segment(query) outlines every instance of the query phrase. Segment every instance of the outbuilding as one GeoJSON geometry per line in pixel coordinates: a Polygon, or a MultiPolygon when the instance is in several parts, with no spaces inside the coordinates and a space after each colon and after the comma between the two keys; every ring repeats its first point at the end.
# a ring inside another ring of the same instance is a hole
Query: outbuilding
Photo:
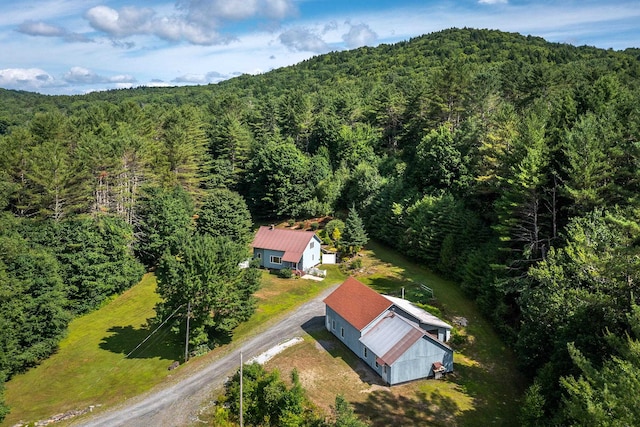
{"type": "Polygon", "coordinates": [[[374,370],[387,384],[392,385],[423,378],[439,376],[445,373],[453,372],[453,350],[444,342],[450,338],[451,326],[429,313],[405,300],[381,295],[352,277],[350,277],[324,300],[326,307],[326,328],[342,341],[345,345],[374,370]]]}

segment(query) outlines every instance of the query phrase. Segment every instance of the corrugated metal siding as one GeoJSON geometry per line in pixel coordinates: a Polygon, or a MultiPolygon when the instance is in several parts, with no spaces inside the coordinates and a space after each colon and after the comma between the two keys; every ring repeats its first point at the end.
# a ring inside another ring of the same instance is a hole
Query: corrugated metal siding
{"type": "Polygon", "coordinates": [[[327,325],[327,329],[331,332],[349,348],[352,352],[361,357],[360,331],[352,326],[343,318],[329,307],[327,305],[326,309],[327,325]]]}
{"type": "Polygon", "coordinates": [[[433,375],[432,366],[434,362],[441,362],[446,368],[448,373],[453,371],[453,352],[440,347],[431,342],[426,337],[418,341],[401,356],[397,360],[391,367],[391,375],[389,383],[392,385],[423,378],[429,377],[433,375]]]}

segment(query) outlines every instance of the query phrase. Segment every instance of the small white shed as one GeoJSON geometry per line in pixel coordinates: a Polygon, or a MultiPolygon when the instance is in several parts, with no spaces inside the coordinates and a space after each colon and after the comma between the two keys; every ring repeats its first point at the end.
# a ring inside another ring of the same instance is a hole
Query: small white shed
{"type": "Polygon", "coordinates": [[[323,249],[322,252],[322,264],[328,264],[326,265],[332,264],[336,264],[336,259],[337,257],[335,252],[333,252],[323,249]]]}

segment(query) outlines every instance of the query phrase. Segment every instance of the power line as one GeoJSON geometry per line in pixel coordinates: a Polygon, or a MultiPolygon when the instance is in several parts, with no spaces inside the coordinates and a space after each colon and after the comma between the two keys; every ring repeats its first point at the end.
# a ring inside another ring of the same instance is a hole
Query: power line
{"type": "Polygon", "coordinates": [[[127,358],[141,346],[156,332],[169,320],[175,315],[175,313],[184,305],[181,305],[166,319],[140,343],[130,352],[124,357],[127,358]]]}

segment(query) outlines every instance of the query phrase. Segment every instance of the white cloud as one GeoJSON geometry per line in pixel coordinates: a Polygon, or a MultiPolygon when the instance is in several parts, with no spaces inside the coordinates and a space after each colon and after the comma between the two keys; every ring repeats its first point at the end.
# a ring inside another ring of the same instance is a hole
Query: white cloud
{"type": "Polygon", "coordinates": [[[182,83],[201,84],[206,83],[206,79],[205,75],[201,74],[185,74],[185,75],[177,77],[171,81],[174,83],[182,83]]]}
{"type": "Polygon", "coordinates": [[[119,11],[106,6],[97,6],[90,9],[85,13],[85,17],[93,28],[106,33],[113,37],[119,38],[137,34],[147,34],[151,32],[152,26],[152,20],[155,14],[153,10],[149,8],[123,7],[119,11]]]}
{"type": "Polygon", "coordinates": [[[478,3],[481,4],[490,4],[488,5],[497,4],[507,4],[508,2],[508,0],[478,0],[478,3]]]}
{"type": "Polygon", "coordinates": [[[105,33],[112,38],[124,38],[136,35],[151,35],[173,42],[184,41],[198,45],[224,44],[236,39],[234,36],[221,34],[220,30],[232,22],[263,18],[280,20],[295,13],[295,8],[292,0],[245,0],[241,1],[217,0],[179,0],[174,11],[160,17],[154,9],[129,6],[116,9],[103,5],[93,7],[84,14],[85,18],[94,29],[105,33]]]}
{"type": "Polygon", "coordinates": [[[172,80],[173,83],[202,84],[206,84],[219,82],[233,77],[233,75],[227,75],[220,73],[216,71],[212,71],[205,74],[197,74],[191,73],[187,74],[177,77],[172,80]]]}
{"type": "Polygon", "coordinates": [[[82,67],[72,67],[63,77],[66,82],[73,84],[95,84],[102,83],[129,84],[135,83],[136,79],[130,75],[117,75],[110,77],[101,76],[90,70],[82,67]]]}
{"type": "Polygon", "coordinates": [[[35,36],[56,37],[60,37],[65,35],[66,31],[64,28],[48,24],[43,22],[29,21],[25,21],[18,27],[17,31],[24,34],[35,36]]]}
{"type": "Polygon", "coordinates": [[[239,21],[248,19],[265,17],[271,19],[281,20],[288,16],[295,14],[297,10],[292,0],[179,0],[177,4],[177,9],[185,11],[188,21],[197,24],[206,28],[216,28],[224,24],[228,21],[239,21]]]}
{"type": "Polygon", "coordinates": [[[368,25],[364,24],[359,24],[357,25],[352,25],[348,33],[344,34],[342,38],[349,49],[355,48],[363,46],[371,46],[375,44],[378,37],[376,33],[370,29],[368,25]]]}
{"type": "Polygon", "coordinates": [[[38,68],[11,68],[0,70],[0,87],[11,89],[30,90],[36,90],[47,87],[58,86],[58,84],[53,77],[43,70],[38,68]]]}
{"type": "Polygon", "coordinates": [[[329,51],[330,49],[327,43],[316,33],[309,29],[298,27],[286,31],[279,35],[279,39],[282,44],[294,51],[307,51],[315,53],[324,53],[329,51]]]}
{"type": "Polygon", "coordinates": [[[25,21],[15,30],[21,33],[32,36],[49,37],[57,37],[69,42],[91,42],[92,40],[81,34],[68,32],[65,28],[55,25],[51,25],[41,21],[25,21]]]}

